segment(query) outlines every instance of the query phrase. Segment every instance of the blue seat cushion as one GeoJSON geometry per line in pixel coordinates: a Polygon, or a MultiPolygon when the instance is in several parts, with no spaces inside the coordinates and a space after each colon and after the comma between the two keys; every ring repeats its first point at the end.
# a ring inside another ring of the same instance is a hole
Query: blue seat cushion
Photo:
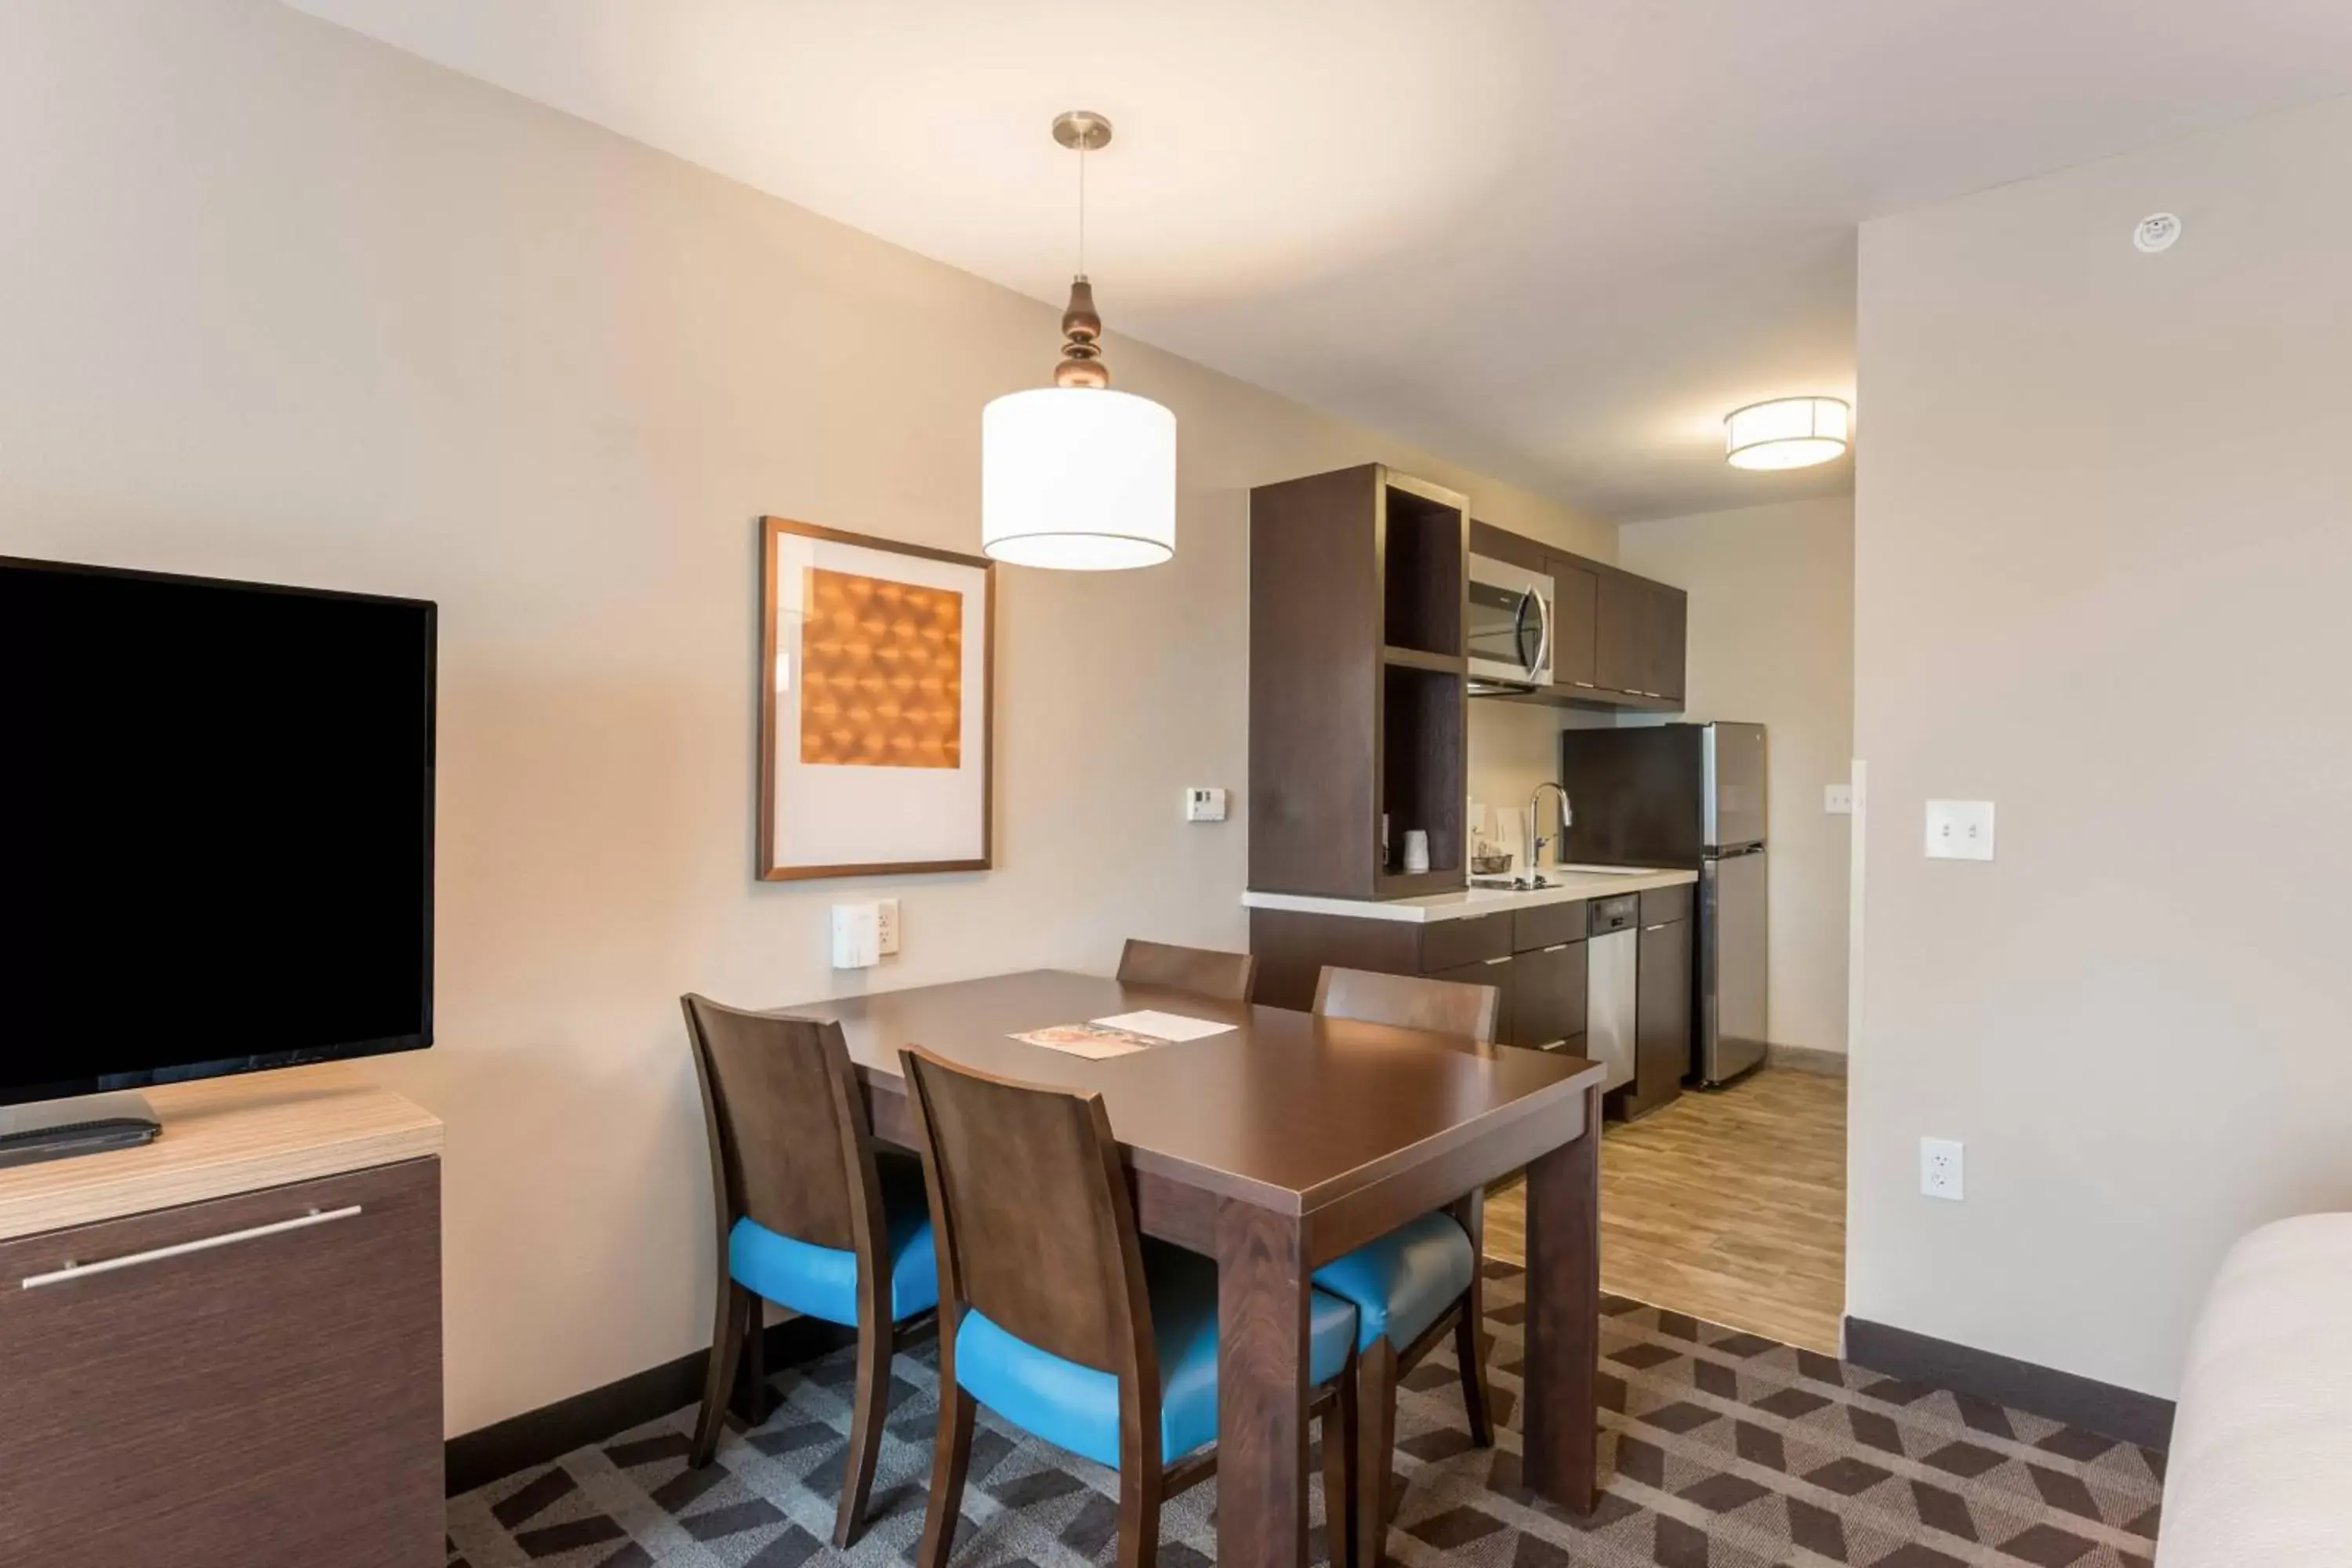
{"type": "MultiPolygon", "coordinates": [[[[1066,1361],[1012,1334],[976,1310],[967,1310],[956,1332],[954,1363],[957,1383],[975,1398],[1014,1425],[1072,1452],[1115,1468],[1119,1461],[1119,1398],[1117,1374],[1066,1361]]],[[[1143,1246],[1161,1388],[1160,1447],[1164,1464],[1213,1443],[1217,1435],[1218,1328],[1216,1269],[1211,1258],[1147,1239],[1143,1246]]],[[[1322,1291],[1310,1291],[1308,1373],[1314,1384],[1328,1382],[1343,1371],[1355,1332],[1355,1309],[1322,1291]]]]}
{"type": "Polygon", "coordinates": [[[1359,1350],[1369,1349],[1383,1333],[1399,1352],[1407,1348],[1469,1288],[1477,1263],[1467,1234],[1450,1215],[1430,1213],[1315,1271],[1313,1284],[1354,1304],[1359,1313],[1359,1350]]]}
{"type": "MultiPolygon", "coordinates": [[[[848,1326],[857,1326],[857,1258],[853,1250],[820,1247],[779,1234],[747,1218],[739,1219],[729,1235],[730,1273],[734,1279],[761,1297],[805,1315],[848,1326]]],[[[933,1308],[938,1300],[936,1251],[921,1170],[915,1161],[885,1154],[877,1161],[886,1220],[885,1257],[890,1268],[890,1313],[894,1323],[933,1308]]]]}

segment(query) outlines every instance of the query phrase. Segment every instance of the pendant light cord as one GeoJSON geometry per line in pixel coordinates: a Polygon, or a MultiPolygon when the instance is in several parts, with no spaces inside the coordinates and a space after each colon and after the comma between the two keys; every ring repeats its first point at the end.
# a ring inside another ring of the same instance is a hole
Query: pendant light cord
{"type": "Polygon", "coordinates": [[[1078,143],[1078,234],[1076,275],[1080,279],[1086,278],[1086,227],[1087,189],[1086,172],[1087,149],[1083,137],[1078,143]]]}

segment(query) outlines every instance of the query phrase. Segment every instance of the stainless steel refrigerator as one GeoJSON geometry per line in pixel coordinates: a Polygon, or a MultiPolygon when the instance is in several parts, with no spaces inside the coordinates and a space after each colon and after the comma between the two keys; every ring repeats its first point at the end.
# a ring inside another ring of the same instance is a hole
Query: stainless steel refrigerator
{"type": "Polygon", "coordinates": [[[1714,722],[1567,731],[1562,733],[1560,782],[1570,801],[1574,819],[1566,833],[1564,860],[1570,863],[1692,868],[1697,871],[1692,1079],[1706,1087],[1722,1084],[1762,1061],[1766,1051],[1769,851],[1766,832],[1766,735],[1761,724],[1714,722]]]}

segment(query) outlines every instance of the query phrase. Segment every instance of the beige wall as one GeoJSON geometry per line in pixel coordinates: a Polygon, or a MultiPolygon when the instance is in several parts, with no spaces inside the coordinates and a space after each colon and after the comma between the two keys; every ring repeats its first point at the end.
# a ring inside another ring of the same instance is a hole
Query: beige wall
{"type": "Polygon", "coordinates": [[[1860,246],[1855,747],[1870,775],[1862,1016],[1853,1059],[1849,1297],[1853,1313],[2163,1395],[2174,1393],[2183,1342],[2211,1270],[2232,1237],[2269,1216],[2352,1205],[2351,887],[2352,670],[2352,439],[2346,436],[2352,293],[2352,103],[2343,99],[1864,226],[1860,246]],[[1932,795],[1995,800],[1999,859],[1990,865],[1924,860],[1921,803],[1932,795]],[[1967,1202],[1918,1197],[1916,1141],[1924,1134],[1967,1141],[1967,1202]],[[2162,209],[2186,222],[2175,249],[2147,258],[2129,242],[2138,218],[2162,209]]]}
{"type": "Polygon", "coordinates": [[[1687,718],[1759,721],[1768,726],[1769,870],[1769,1038],[1774,1044],[1832,1051],[1846,1049],[1850,818],[1824,812],[1824,787],[1847,781],[1853,749],[1853,504],[1847,496],[1642,522],[1620,529],[1620,564],[1688,590],[1687,718]]]}
{"type": "MultiPolygon", "coordinates": [[[[447,1119],[448,1425],[463,1431],[687,1352],[708,1332],[707,1155],[675,998],[688,987],[746,1004],[783,1004],[866,984],[825,966],[824,906],[872,886],[764,887],[751,881],[755,516],[766,511],[939,545],[976,549],[980,406],[1051,370],[1056,311],[263,0],[31,0],[9,7],[0,76],[0,552],[425,595],[443,605],[438,1048],[378,1070],[447,1119]]],[[[1108,969],[1125,933],[1237,945],[1246,824],[1184,826],[1182,786],[1245,782],[1245,492],[1251,484],[1379,458],[1471,492],[1492,521],[1591,552],[1610,548],[1606,528],[1174,358],[1115,341],[1109,359],[1122,385],[1168,402],[1181,421],[1181,551],[1170,567],[1109,577],[1003,573],[998,657],[998,872],[901,882],[906,952],[870,981],[887,987],[1042,963],[1108,969]]]]}

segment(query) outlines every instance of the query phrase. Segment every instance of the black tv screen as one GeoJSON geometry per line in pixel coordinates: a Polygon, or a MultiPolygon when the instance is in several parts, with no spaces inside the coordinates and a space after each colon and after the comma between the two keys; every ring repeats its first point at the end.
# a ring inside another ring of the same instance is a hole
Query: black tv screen
{"type": "Polygon", "coordinates": [[[430,1045],[436,608],[428,602],[0,559],[0,1105],[430,1045]]]}

